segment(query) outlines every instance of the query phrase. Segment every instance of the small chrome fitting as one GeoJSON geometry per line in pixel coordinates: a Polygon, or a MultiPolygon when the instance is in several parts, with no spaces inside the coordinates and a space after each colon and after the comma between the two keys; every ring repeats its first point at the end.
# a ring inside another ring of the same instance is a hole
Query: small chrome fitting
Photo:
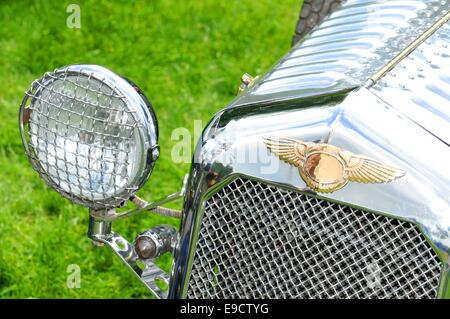
{"type": "Polygon", "coordinates": [[[111,222],[96,218],[96,217],[90,214],[89,219],[88,233],[88,237],[92,240],[92,243],[96,246],[102,246],[104,245],[103,240],[104,238],[112,233],[111,226],[111,222]]]}
{"type": "Polygon", "coordinates": [[[177,238],[177,233],[176,229],[171,226],[167,225],[161,225],[145,231],[137,236],[133,244],[134,249],[138,257],[143,261],[150,260],[157,258],[167,252],[173,253],[176,246],[177,238]]]}

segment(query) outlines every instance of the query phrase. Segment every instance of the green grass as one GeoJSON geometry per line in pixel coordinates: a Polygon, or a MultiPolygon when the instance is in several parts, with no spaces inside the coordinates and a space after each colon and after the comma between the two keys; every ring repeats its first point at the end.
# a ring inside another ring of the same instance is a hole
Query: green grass
{"type": "MultiPolygon", "coordinates": [[[[129,78],[139,85],[154,104],[160,124],[160,142],[162,153],[151,179],[138,194],[147,199],[158,198],[179,189],[183,176],[189,171],[189,164],[176,164],[171,161],[171,149],[177,141],[171,141],[171,131],[178,127],[185,127],[193,132],[194,119],[202,120],[204,124],[218,111],[233,99],[242,73],[247,72],[254,75],[264,73],[288,50],[300,4],[299,0],[272,1],[264,0],[246,2],[234,0],[170,1],[78,1],[81,8],[81,29],[75,30],[66,27],[66,7],[71,1],[10,1],[0,2],[0,205],[0,298],[136,298],[149,297],[149,293],[107,248],[94,248],[86,236],[88,215],[85,208],[73,205],[46,186],[32,169],[24,155],[17,125],[17,113],[24,92],[33,80],[45,72],[60,66],[77,63],[89,63],[102,65],[129,78]],[[78,264],[81,268],[81,289],[68,289],[66,285],[68,264],[78,264]]],[[[161,223],[179,224],[174,220],[153,216],[140,216],[121,221],[114,225],[114,229],[130,240],[140,231],[161,223]]],[[[161,263],[164,269],[169,270],[169,259],[165,258],[161,263]]],[[[181,208],[181,203],[170,206],[181,208]]]]}

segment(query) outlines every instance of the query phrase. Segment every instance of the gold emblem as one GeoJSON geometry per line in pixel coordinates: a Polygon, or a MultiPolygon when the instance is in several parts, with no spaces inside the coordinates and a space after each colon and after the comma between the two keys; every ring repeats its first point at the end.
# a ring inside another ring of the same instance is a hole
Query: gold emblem
{"type": "Polygon", "coordinates": [[[263,137],[264,142],[270,151],[277,155],[279,158],[285,162],[298,167],[300,175],[307,185],[318,192],[327,193],[333,192],[342,188],[350,181],[364,183],[384,183],[392,181],[405,175],[403,170],[385,164],[364,156],[355,154],[341,149],[330,144],[306,142],[283,137],[263,137]]]}

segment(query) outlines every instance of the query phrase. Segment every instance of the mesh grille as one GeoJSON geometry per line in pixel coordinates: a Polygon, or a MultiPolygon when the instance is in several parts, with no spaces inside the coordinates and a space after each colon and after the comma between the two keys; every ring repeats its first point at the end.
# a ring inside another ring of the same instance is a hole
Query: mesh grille
{"type": "Polygon", "coordinates": [[[410,223],[370,213],[322,200],[312,196],[284,190],[249,180],[237,179],[207,201],[198,240],[188,291],[188,298],[436,298],[441,266],[439,258],[416,226],[410,223]]]}
{"type": "Polygon", "coordinates": [[[51,186],[63,195],[76,202],[90,206],[107,207],[115,206],[129,197],[136,189],[133,184],[140,169],[137,164],[141,161],[134,156],[142,156],[138,130],[140,124],[132,110],[128,109],[127,100],[115,87],[84,72],[69,71],[63,68],[51,73],[46,73],[41,79],[34,81],[31,89],[27,92],[23,117],[26,133],[26,143],[28,147],[28,155],[34,167],[47,182],[51,186]]]}

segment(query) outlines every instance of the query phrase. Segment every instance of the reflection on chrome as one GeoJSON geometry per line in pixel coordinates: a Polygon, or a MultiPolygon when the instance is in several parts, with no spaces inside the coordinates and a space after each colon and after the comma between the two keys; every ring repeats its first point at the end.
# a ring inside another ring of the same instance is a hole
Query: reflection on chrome
{"type": "Polygon", "coordinates": [[[226,298],[253,297],[320,298],[450,298],[450,131],[449,22],[450,0],[348,0],[300,42],[266,74],[244,87],[240,95],[209,122],[196,146],[190,173],[180,191],[159,200],[147,201],[135,195],[149,176],[159,155],[157,120],[151,105],[137,86],[104,68],[90,65],[62,67],[34,82],[21,104],[19,124],[26,152],[34,167],[48,184],[64,196],[90,209],[89,237],[95,245],[109,246],[152,293],[161,298],[208,297],[226,298]],[[112,230],[112,222],[146,212],[182,219],[180,229],[159,225],[140,233],[132,244],[112,230]],[[170,277],[153,260],[167,252],[173,254],[174,260],[170,277]],[[182,212],[159,206],[181,198],[185,199],[182,212]],[[125,203],[137,206],[120,212],[125,203]]]}

